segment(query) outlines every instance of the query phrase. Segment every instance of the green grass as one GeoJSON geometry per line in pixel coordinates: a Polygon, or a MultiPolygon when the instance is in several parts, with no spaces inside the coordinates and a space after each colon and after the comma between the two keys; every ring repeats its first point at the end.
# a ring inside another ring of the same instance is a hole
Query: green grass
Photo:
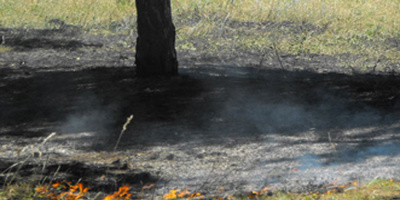
{"type": "MultiPolygon", "coordinates": [[[[398,0],[361,0],[357,1],[339,0],[328,1],[324,0],[302,1],[294,0],[172,0],[173,15],[177,30],[177,49],[200,52],[211,55],[222,54],[236,56],[234,51],[243,50],[258,54],[262,57],[274,56],[271,47],[281,52],[304,56],[315,54],[333,55],[344,61],[342,66],[367,68],[376,64],[380,60],[377,69],[387,66],[398,66],[400,59],[400,47],[388,44],[387,39],[399,37],[400,29],[400,4],[398,0]],[[229,25],[234,21],[245,22],[253,22],[252,26],[243,26],[233,27],[229,25]],[[303,23],[313,26],[305,29],[303,23]],[[348,60],[348,54],[357,56],[348,60]],[[269,26],[263,25],[263,22],[273,23],[269,26]]],[[[135,4],[133,0],[67,0],[63,1],[43,0],[21,0],[17,1],[0,1],[0,23],[3,27],[44,28],[51,28],[52,24],[46,23],[51,19],[60,19],[69,24],[81,27],[91,32],[109,33],[116,32],[127,32],[135,28],[135,4]]]]}
{"type": "Polygon", "coordinates": [[[266,197],[262,196],[258,199],[284,200],[316,200],[314,199],[323,200],[362,200],[385,199],[391,199],[396,197],[398,198],[400,194],[400,182],[395,182],[392,180],[386,180],[376,179],[365,185],[361,186],[351,185],[344,186],[341,190],[335,189],[329,190],[325,193],[302,193],[298,194],[282,193],[278,193],[274,196],[270,197],[266,197]]]}
{"type": "Polygon", "coordinates": [[[13,50],[13,48],[6,46],[4,46],[0,45],[0,53],[11,51],[13,50]]]}

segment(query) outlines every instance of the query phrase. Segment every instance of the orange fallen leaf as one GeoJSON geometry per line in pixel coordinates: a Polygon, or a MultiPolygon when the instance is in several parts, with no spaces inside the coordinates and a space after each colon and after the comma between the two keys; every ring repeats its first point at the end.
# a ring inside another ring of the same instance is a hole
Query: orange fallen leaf
{"type": "Polygon", "coordinates": [[[293,168],[292,171],[294,172],[298,171],[298,168],[293,168]]]}

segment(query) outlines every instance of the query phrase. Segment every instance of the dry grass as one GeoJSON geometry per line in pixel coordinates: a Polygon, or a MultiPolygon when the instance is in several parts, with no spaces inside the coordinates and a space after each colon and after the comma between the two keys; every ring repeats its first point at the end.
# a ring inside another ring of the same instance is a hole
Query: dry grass
{"type": "Polygon", "coordinates": [[[10,1],[4,0],[0,2],[0,17],[1,19],[0,24],[5,27],[18,27],[27,28],[31,27],[40,28],[46,28],[48,25],[47,21],[51,19],[60,19],[72,25],[76,25],[84,27],[88,29],[95,28],[107,28],[114,21],[121,21],[123,18],[136,12],[135,9],[134,1],[124,0],[113,1],[101,0],[67,0],[63,1],[43,0],[32,0],[10,1]]]}
{"type": "MultiPolygon", "coordinates": [[[[275,21],[280,22],[285,21],[306,22],[322,27],[327,25],[330,27],[330,31],[343,37],[356,34],[373,36],[377,35],[396,36],[400,31],[400,12],[400,4],[395,0],[388,0],[384,1],[376,0],[351,1],[341,0],[328,1],[322,0],[305,1],[291,0],[189,0],[172,0],[173,12],[176,20],[180,20],[178,16],[199,15],[203,24],[208,25],[212,24],[215,17],[233,20],[254,22],[275,21]]],[[[65,21],[70,24],[83,26],[88,28],[97,27],[105,27],[115,21],[120,21],[136,13],[134,1],[128,0],[117,0],[113,1],[103,0],[66,0],[62,1],[42,0],[30,0],[10,1],[2,0],[0,3],[0,13],[1,25],[5,27],[46,27],[46,19],[58,18],[65,21]]]]}
{"type": "Polygon", "coordinates": [[[331,189],[324,193],[303,193],[299,194],[287,193],[278,193],[272,196],[256,195],[251,196],[259,199],[280,200],[312,200],[316,199],[321,200],[338,200],[336,199],[345,200],[361,200],[384,199],[390,199],[399,198],[400,192],[400,182],[396,182],[391,179],[387,180],[376,179],[365,185],[361,186],[357,186],[355,181],[353,184],[339,186],[335,189],[331,189]]]}
{"type": "MultiPolygon", "coordinates": [[[[313,54],[323,54],[336,56],[343,61],[343,65],[349,67],[358,67],[364,69],[376,65],[377,61],[381,61],[376,69],[391,65],[399,67],[400,55],[399,47],[387,44],[387,39],[399,37],[400,29],[400,5],[397,0],[367,0],[357,1],[335,0],[331,1],[321,0],[306,1],[290,0],[171,0],[172,4],[174,19],[177,26],[177,49],[182,50],[187,50],[207,53],[213,56],[217,53],[234,56],[236,50],[247,50],[260,55],[264,59],[273,56],[274,52],[268,50],[274,47],[281,52],[305,56],[313,54]],[[241,26],[233,28],[228,24],[234,21],[251,22],[253,26],[241,26]],[[350,61],[343,58],[348,54],[358,55],[350,61]],[[311,25],[315,28],[304,28],[304,23],[311,25]],[[269,22],[274,25],[266,26],[264,22],[269,22]],[[285,22],[292,22],[288,26],[285,22]]],[[[75,25],[94,32],[108,33],[118,31],[126,32],[135,29],[135,3],[131,0],[67,0],[63,1],[43,0],[29,0],[11,1],[1,0],[0,5],[0,23],[3,27],[46,28],[53,26],[47,22],[51,19],[60,19],[71,25],[75,25]]]]}

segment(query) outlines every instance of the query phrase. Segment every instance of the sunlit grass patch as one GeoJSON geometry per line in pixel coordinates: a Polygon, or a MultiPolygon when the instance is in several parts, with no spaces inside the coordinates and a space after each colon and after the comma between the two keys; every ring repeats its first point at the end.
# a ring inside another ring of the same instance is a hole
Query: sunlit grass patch
{"type": "Polygon", "coordinates": [[[19,1],[0,1],[0,24],[5,27],[20,27],[27,28],[31,27],[40,28],[46,28],[48,25],[48,21],[52,19],[59,19],[64,21],[69,24],[83,27],[86,29],[96,29],[100,28],[105,29],[109,28],[113,22],[122,20],[135,12],[134,1],[122,0],[115,1],[99,0],[91,0],[87,1],[83,0],[73,0],[57,1],[45,0],[41,1],[37,0],[23,0],[19,1]]]}
{"type": "Polygon", "coordinates": [[[400,197],[400,181],[393,181],[393,179],[385,180],[379,179],[375,179],[369,183],[360,187],[356,181],[347,185],[339,185],[335,187],[328,189],[324,192],[297,193],[277,192],[272,195],[265,195],[262,191],[260,192],[254,191],[245,198],[238,198],[241,199],[251,199],[286,200],[312,200],[316,199],[323,200],[361,200],[384,199],[394,199],[400,197]]]}
{"type": "Polygon", "coordinates": [[[14,49],[12,47],[4,46],[0,46],[0,53],[9,52],[7,51],[11,51],[14,49]]]}
{"type": "Polygon", "coordinates": [[[386,1],[382,4],[376,0],[358,1],[288,1],[245,1],[204,1],[173,1],[174,10],[178,33],[178,50],[203,50],[211,55],[226,54],[234,54],[235,50],[242,49],[258,54],[262,57],[273,57],[273,53],[270,49],[274,47],[279,51],[304,56],[317,54],[337,56],[350,54],[358,55],[350,60],[340,57],[343,66],[354,69],[364,71],[368,68],[381,69],[388,66],[397,66],[400,59],[400,49],[388,43],[388,39],[399,37],[400,30],[399,17],[399,4],[395,1],[386,1]],[[232,22],[238,22],[239,26],[232,26],[232,22]]]}
{"type": "MultiPolygon", "coordinates": [[[[189,50],[208,53],[212,55],[219,54],[234,54],[235,50],[243,49],[256,52],[263,56],[268,56],[268,51],[273,45],[278,51],[305,56],[312,54],[338,55],[347,54],[359,55],[350,67],[363,69],[367,65],[374,65],[378,60],[382,61],[374,68],[379,69],[389,65],[396,66],[400,60],[400,51],[398,47],[388,44],[387,39],[400,37],[400,4],[395,0],[380,1],[376,0],[354,1],[338,0],[334,1],[316,0],[312,1],[270,0],[171,0],[173,15],[177,30],[177,50],[189,50]],[[245,22],[239,26],[231,26],[236,22],[245,22]]],[[[105,0],[92,0],[88,1],[80,0],[53,1],[48,0],[23,0],[19,1],[0,1],[0,23],[3,27],[44,28],[55,28],[48,22],[54,19],[58,19],[70,25],[81,27],[86,30],[106,33],[120,31],[131,32],[135,29],[136,17],[136,10],[134,1],[126,0],[109,1],[105,0]]],[[[350,65],[347,61],[343,61],[343,66],[350,65]]]]}
{"type": "MultiPolygon", "coordinates": [[[[174,19],[177,29],[177,49],[186,50],[208,51],[212,54],[232,51],[243,48],[254,51],[262,52],[271,47],[272,42],[282,52],[305,55],[314,54],[324,54],[329,55],[352,54],[359,55],[360,66],[368,62],[371,66],[378,60],[384,61],[377,68],[400,62],[400,47],[387,44],[387,39],[400,37],[400,4],[395,0],[380,1],[376,0],[354,1],[338,0],[334,1],[316,0],[312,1],[270,0],[171,0],[174,19]],[[253,26],[245,26],[231,27],[232,22],[244,22],[253,23],[253,26]],[[316,28],[304,28],[305,23],[316,28]],[[266,26],[265,22],[273,22],[272,26],[266,26]]],[[[105,0],[92,0],[88,1],[78,0],[55,1],[47,0],[23,0],[19,1],[0,1],[0,24],[5,27],[28,27],[45,28],[51,26],[48,22],[52,19],[59,19],[69,24],[81,27],[87,30],[104,32],[127,31],[135,28],[136,12],[134,1],[126,0],[109,1],[105,0]]]]}

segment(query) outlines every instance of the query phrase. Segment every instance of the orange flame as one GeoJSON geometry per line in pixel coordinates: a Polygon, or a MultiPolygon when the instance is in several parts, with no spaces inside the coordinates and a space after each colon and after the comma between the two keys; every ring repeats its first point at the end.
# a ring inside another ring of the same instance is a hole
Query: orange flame
{"type": "Polygon", "coordinates": [[[177,196],[180,198],[181,198],[191,195],[191,193],[186,189],[182,190],[184,191],[179,192],[177,196]]]}
{"type": "Polygon", "coordinates": [[[163,200],[174,199],[178,198],[177,197],[176,193],[179,191],[175,190],[170,190],[170,193],[163,195],[163,200]]]}
{"type": "Polygon", "coordinates": [[[170,193],[166,194],[163,195],[163,200],[175,199],[180,198],[187,198],[187,200],[191,199],[195,197],[203,198],[202,197],[204,196],[200,193],[192,193],[187,190],[189,189],[184,189],[183,191],[179,192],[179,190],[170,190],[170,193]]]}
{"type": "Polygon", "coordinates": [[[102,200],[114,200],[123,198],[124,199],[130,199],[132,195],[132,194],[127,191],[131,188],[127,185],[120,187],[118,191],[113,194],[107,196],[102,200]]]}
{"type": "Polygon", "coordinates": [[[189,198],[188,199],[194,198],[195,197],[199,197],[203,195],[201,193],[197,193],[195,194],[191,194],[189,198]]]}
{"type": "Polygon", "coordinates": [[[59,182],[55,182],[57,183],[52,184],[52,187],[57,188],[59,188],[62,184],[59,182]]]}
{"type": "Polygon", "coordinates": [[[36,188],[35,187],[36,195],[46,197],[48,197],[52,199],[60,199],[60,198],[68,200],[75,200],[80,199],[85,196],[90,188],[88,188],[84,187],[82,183],[79,183],[75,185],[72,185],[71,182],[66,182],[68,183],[62,182],[57,182],[50,185],[52,186],[46,185],[36,188]],[[69,186],[68,191],[65,191],[67,188],[66,184],[70,185],[69,186]],[[60,190],[64,189],[64,192],[60,191],[60,190]]]}

